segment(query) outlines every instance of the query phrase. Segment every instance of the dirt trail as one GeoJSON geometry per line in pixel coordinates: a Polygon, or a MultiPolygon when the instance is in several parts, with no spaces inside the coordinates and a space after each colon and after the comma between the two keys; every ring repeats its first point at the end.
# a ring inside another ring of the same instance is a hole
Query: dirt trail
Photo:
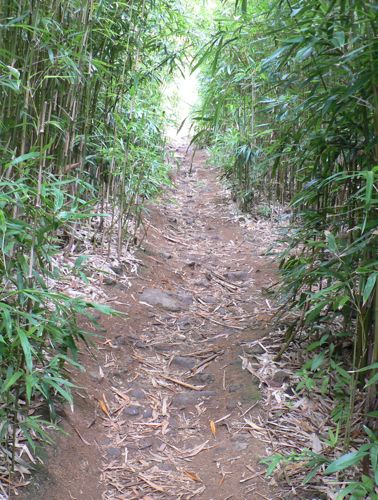
{"type": "Polygon", "coordinates": [[[139,255],[141,267],[129,291],[116,284],[107,287],[112,306],[128,313],[128,317],[102,318],[106,339],[99,339],[100,350],[96,358],[86,355],[87,374],[79,376],[75,414],[65,414],[63,420],[69,436],[59,438],[56,447],[50,451],[47,463],[36,476],[33,486],[24,491],[20,498],[53,500],[74,499],[163,499],[194,498],[210,500],[278,498],[264,478],[264,468],[258,463],[269,444],[258,441],[250,432],[264,414],[259,402],[258,383],[244,366],[261,347],[248,345],[265,334],[272,315],[269,302],[260,290],[271,285],[274,278],[274,267],[270,258],[262,255],[267,245],[265,231],[257,224],[253,231],[242,228],[245,218],[237,214],[235,206],[218,181],[216,169],[205,167],[206,152],[196,152],[192,175],[188,175],[191,154],[185,157],[185,147],[177,149],[183,160],[175,180],[175,187],[166,191],[159,205],[152,208],[147,219],[148,232],[139,255]]]}

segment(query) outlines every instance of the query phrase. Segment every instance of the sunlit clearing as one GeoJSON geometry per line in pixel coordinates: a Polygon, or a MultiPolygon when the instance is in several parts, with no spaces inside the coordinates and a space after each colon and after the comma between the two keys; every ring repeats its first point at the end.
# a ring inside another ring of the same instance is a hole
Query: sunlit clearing
{"type": "Polygon", "coordinates": [[[188,139],[191,134],[191,124],[190,113],[197,101],[198,97],[198,87],[197,74],[187,70],[183,76],[179,74],[165,87],[164,91],[167,113],[171,119],[166,130],[166,135],[170,143],[179,143],[188,139]]]}

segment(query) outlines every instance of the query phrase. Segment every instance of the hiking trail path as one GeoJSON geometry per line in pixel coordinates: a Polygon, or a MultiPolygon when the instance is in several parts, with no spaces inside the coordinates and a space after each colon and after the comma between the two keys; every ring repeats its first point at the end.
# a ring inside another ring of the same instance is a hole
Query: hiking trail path
{"type": "Polygon", "coordinates": [[[83,354],[82,361],[88,371],[77,376],[76,383],[80,386],[75,392],[75,412],[66,409],[61,422],[69,435],[56,435],[57,442],[47,453],[45,463],[18,498],[51,500],[170,499],[242,500],[279,498],[265,476],[265,468],[259,463],[271,443],[257,439],[255,431],[264,421],[264,408],[260,402],[259,381],[248,370],[248,363],[255,363],[254,354],[261,354],[264,349],[257,340],[268,333],[274,310],[263,291],[276,280],[273,259],[265,254],[269,244],[268,223],[251,219],[239,212],[229,193],[218,180],[219,170],[206,165],[207,151],[197,150],[190,175],[192,152],[182,145],[175,151],[180,163],[172,185],[150,209],[145,222],[146,235],[137,254],[140,264],[137,274],[130,276],[132,286],[128,289],[116,282],[106,286],[110,305],[128,315],[112,317],[101,315],[100,322],[104,330],[96,342],[100,348],[83,354]]]}

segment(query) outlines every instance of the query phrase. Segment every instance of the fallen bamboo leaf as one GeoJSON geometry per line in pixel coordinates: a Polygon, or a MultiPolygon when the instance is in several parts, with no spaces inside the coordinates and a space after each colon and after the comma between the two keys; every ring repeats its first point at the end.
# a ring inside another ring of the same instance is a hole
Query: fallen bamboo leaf
{"type": "Polygon", "coordinates": [[[168,432],[169,422],[170,421],[166,420],[162,423],[162,427],[161,431],[162,435],[164,435],[168,432]]]}
{"type": "Polygon", "coordinates": [[[188,477],[194,481],[198,482],[202,482],[198,475],[196,473],[189,471],[184,471],[184,472],[188,477]]]}
{"type": "Polygon", "coordinates": [[[152,488],[160,492],[165,493],[166,490],[161,486],[147,479],[141,474],[139,474],[138,477],[152,488]]]}
{"type": "Polygon", "coordinates": [[[190,389],[198,391],[203,389],[206,386],[195,386],[191,384],[186,383],[179,380],[166,375],[160,374],[159,376],[169,381],[190,389]]]}
{"type": "Polygon", "coordinates": [[[205,449],[205,448],[209,441],[207,439],[207,441],[189,451],[189,452],[182,456],[182,458],[187,458],[192,457],[198,454],[205,449]]]}
{"type": "Polygon", "coordinates": [[[103,400],[99,399],[99,401],[98,399],[99,405],[104,414],[108,416],[109,419],[110,417],[110,415],[109,410],[106,404],[103,400]]]}
{"type": "Polygon", "coordinates": [[[213,420],[210,420],[210,428],[212,433],[215,438],[216,435],[216,426],[213,420]]]}
{"type": "Polygon", "coordinates": [[[112,391],[118,396],[126,402],[127,404],[130,403],[130,397],[125,394],[124,394],[120,391],[114,387],[112,387],[112,391]]]}
{"type": "Polygon", "coordinates": [[[167,414],[167,398],[165,398],[167,397],[163,398],[162,404],[162,408],[161,412],[163,416],[166,416],[167,414]]]}
{"type": "Polygon", "coordinates": [[[244,418],[244,420],[252,429],[260,431],[263,431],[264,429],[256,424],[250,419],[246,418],[244,418]]]}
{"type": "Polygon", "coordinates": [[[91,443],[90,443],[84,439],[80,432],[78,430],[75,426],[71,424],[72,427],[83,443],[89,446],[91,446],[91,443]]]}
{"type": "Polygon", "coordinates": [[[320,453],[322,451],[323,447],[321,442],[317,434],[316,433],[312,433],[310,436],[312,443],[312,451],[316,453],[320,453]]]}

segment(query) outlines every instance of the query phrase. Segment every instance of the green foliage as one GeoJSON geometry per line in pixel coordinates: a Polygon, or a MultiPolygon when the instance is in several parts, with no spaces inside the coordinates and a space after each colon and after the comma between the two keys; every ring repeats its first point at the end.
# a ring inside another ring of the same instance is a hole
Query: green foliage
{"type": "MultiPolygon", "coordinates": [[[[104,313],[112,312],[108,307],[92,305],[51,291],[49,279],[59,275],[52,258],[55,253],[80,247],[80,227],[86,225],[88,231],[92,216],[101,221],[106,215],[112,221],[105,232],[103,221],[99,226],[100,238],[92,237],[110,253],[110,242],[116,238],[118,255],[128,241],[131,222],[134,232],[140,223],[144,201],[155,195],[168,178],[165,162],[164,113],[160,86],[173,70],[182,64],[185,41],[185,23],[179,6],[174,1],[136,0],[130,1],[54,0],[50,1],[10,0],[0,4],[0,163],[0,276],[2,288],[0,302],[0,390],[4,403],[0,411],[0,445],[13,447],[17,428],[22,428],[31,445],[36,435],[46,439],[41,418],[29,415],[30,404],[37,398],[45,399],[54,418],[56,396],[72,403],[72,383],[67,376],[66,363],[78,368],[77,355],[79,343],[89,338],[77,325],[77,315],[88,315],[88,307],[94,307],[104,313]]],[[[86,280],[84,262],[77,259],[73,272],[86,280]]]]}
{"type": "MultiPolygon", "coordinates": [[[[280,259],[282,313],[290,316],[293,321],[280,355],[296,337],[310,345],[314,356],[301,369],[300,391],[331,391],[336,401],[333,419],[339,431],[333,435],[346,446],[350,446],[351,423],[356,391],[364,391],[371,411],[376,411],[378,346],[377,285],[378,261],[377,248],[378,122],[377,11],[372,2],[350,1],[316,2],[312,0],[257,2],[253,0],[242,4],[233,2],[222,3],[207,44],[196,56],[193,66],[203,66],[202,102],[194,117],[197,126],[194,141],[209,144],[217,161],[246,209],[263,201],[289,203],[293,212],[293,223],[286,239],[286,248],[280,259]],[[368,366],[368,381],[360,369],[368,366]]],[[[358,489],[373,496],[368,472],[354,492],[352,485],[348,493],[358,497],[358,489]]]]}

